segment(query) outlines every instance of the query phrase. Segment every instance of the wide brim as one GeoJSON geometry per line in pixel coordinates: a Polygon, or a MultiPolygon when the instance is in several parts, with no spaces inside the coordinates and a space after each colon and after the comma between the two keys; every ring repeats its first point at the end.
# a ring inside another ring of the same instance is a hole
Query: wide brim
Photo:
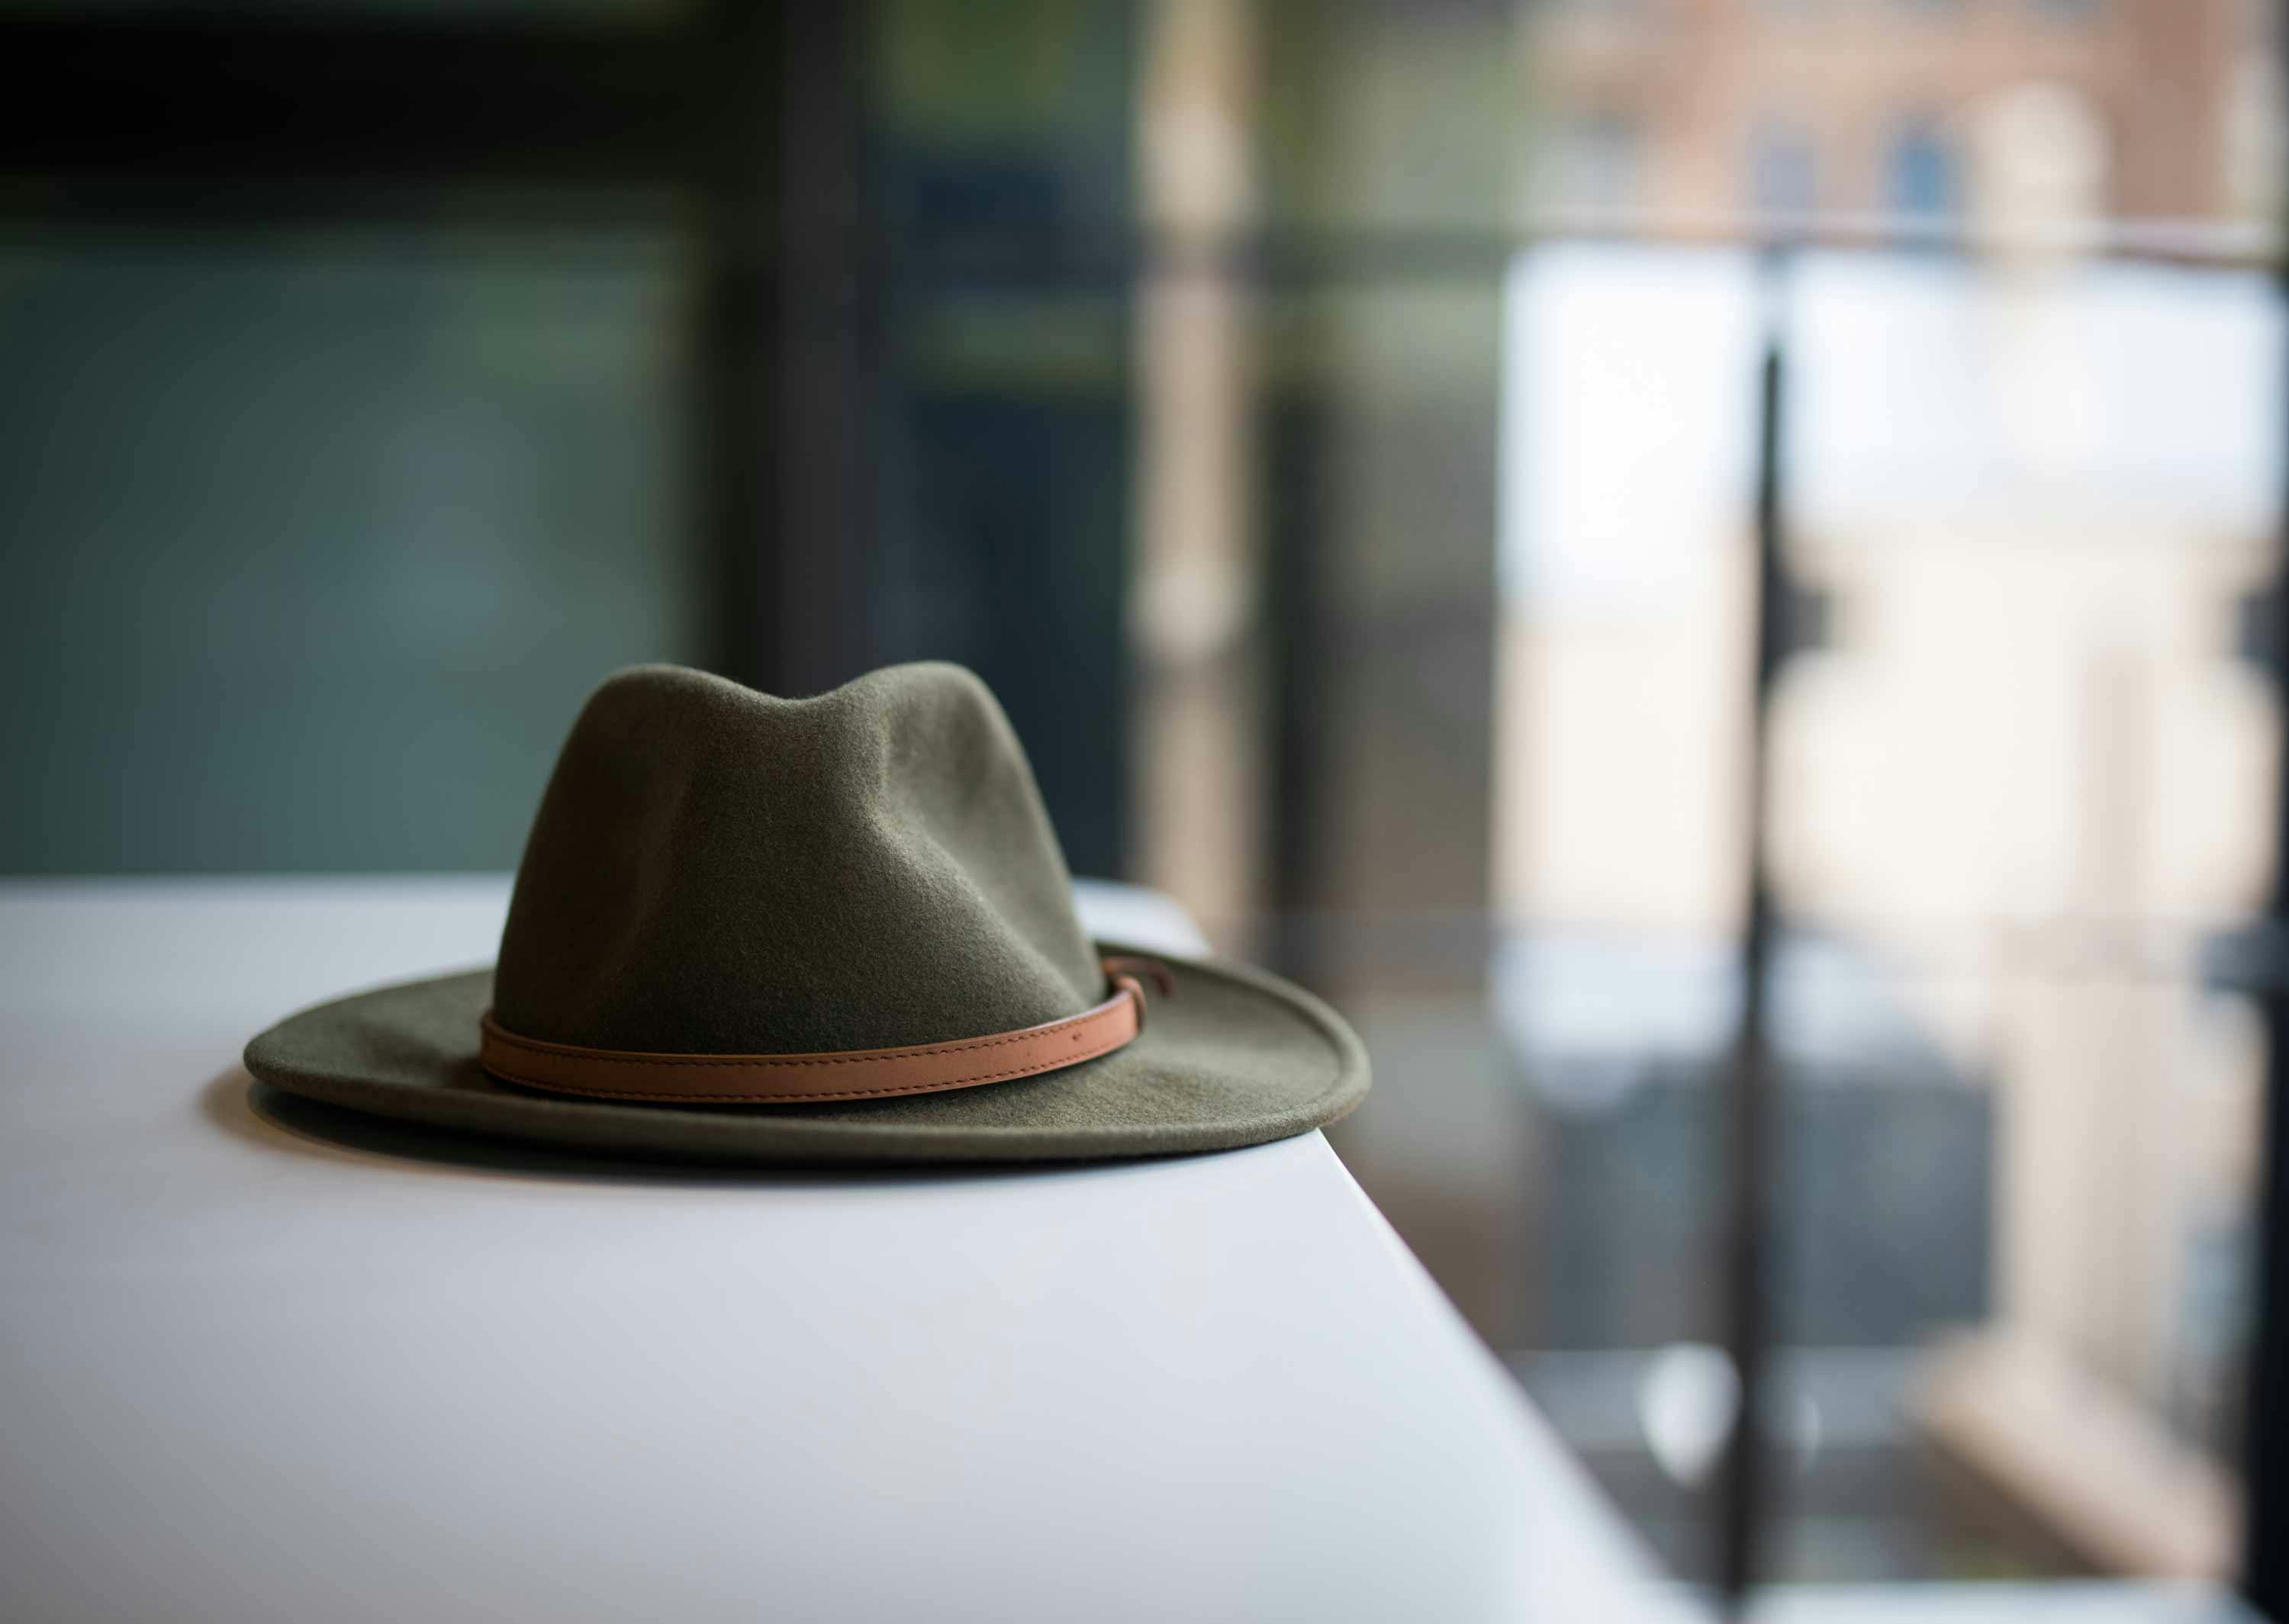
{"type": "MultiPolygon", "coordinates": [[[[1341,1118],[1369,1087],[1369,1063],[1355,1034],[1319,999],[1273,975],[1229,962],[1144,954],[1168,967],[1172,991],[1151,998],[1144,1032],[1117,1053],[1041,1076],[905,1098],[832,1104],[761,1106],[651,1105],[557,1096],[497,1080],[478,1065],[479,1016],[491,1004],[490,968],[372,990],[301,1011],[259,1034],[246,1047],[244,1063],[255,1079],[291,1094],[376,1115],[528,1142],[647,1159],[757,1165],[913,1164],[1117,1158],[1232,1149],[1294,1135],[1341,1118]]],[[[1105,955],[1140,953],[1119,943],[1099,943],[1105,955]]]]}

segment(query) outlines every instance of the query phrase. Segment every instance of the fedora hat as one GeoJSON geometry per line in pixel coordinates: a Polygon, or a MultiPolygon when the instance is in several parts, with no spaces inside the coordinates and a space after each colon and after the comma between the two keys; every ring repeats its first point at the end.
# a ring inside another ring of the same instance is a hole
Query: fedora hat
{"type": "Polygon", "coordinates": [[[361,1111],[528,1141],[653,1158],[761,1163],[995,1161],[1129,1157],[1232,1148],[1298,1134],[1343,1117],[1369,1087],[1365,1052],[1343,1020],[1309,994],[1259,970],[1090,941],[1078,922],[1065,864],[1020,744],[985,683],[958,665],[921,663],[882,669],[821,697],[787,701],[677,666],[639,666],[608,679],[577,719],[542,799],[518,872],[496,967],[357,993],[294,1015],[251,1039],[243,1056],[252,1076],[276,1088],[361,1111]]]}

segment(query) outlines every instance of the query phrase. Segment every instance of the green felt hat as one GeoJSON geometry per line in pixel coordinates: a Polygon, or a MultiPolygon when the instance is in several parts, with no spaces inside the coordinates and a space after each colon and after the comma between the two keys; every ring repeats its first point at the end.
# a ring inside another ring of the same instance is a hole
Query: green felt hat
{"type": "Polygon", "coordinates": [[[369,991],[302,1011],[253,1039],[244,1063],[263,1083],[338,1106],[469,1131],[650,1158],[753,1163],[945,1162],[1126,1157],[1233,1148],[1301,1133],[1344,1116],[1368,1091],[1369,1068],[1358,1039],[1336,1014],[1302,991],[1255,969],[1090,943],[1078,923],[1065,862],[1021,747],[992,693],[960,666],[925,663],[883,669],[818,698],[784,701],[682,667],[639,666],[607,680],[575,722],[544,797],[519,871],[497,967],[369,991]]]}

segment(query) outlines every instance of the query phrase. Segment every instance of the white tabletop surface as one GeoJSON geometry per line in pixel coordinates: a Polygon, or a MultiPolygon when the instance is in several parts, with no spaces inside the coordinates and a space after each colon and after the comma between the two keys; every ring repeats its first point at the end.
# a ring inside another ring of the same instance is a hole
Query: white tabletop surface
{"type": "MultiPolygon", "coordinates": [[[[500,880],[16,883],[0,896],[0,1619],[36,1620],[1603,1620],[1670,1610],[1636,1547],[1316,1134],[1232,1154],[1097,1167],[940,1174],[654,1173],[501,1152],[251,1095],[236,1055],[247,1035],[294,1007],[367,984],[489,959],[506,901],[500,880]]],[[[1182,951],[1192,933],[1181,913],[1144,894],[1084,888],[1092,927],[1182,951]]]]}

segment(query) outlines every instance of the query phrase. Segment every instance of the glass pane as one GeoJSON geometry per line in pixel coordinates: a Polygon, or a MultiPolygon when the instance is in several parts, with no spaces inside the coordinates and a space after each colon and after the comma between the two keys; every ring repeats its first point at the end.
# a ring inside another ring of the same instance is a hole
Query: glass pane
{"type": "Polygon", "coordinates": [[[1779,1581],[2233,1574],[2263,1026],[2220,972],[2275,873],[2280,702],[2239,635],[2278,566],[2284,324],[2265,227],[2281,193],[2280,77],[2261,8],[2221,4],[2143,14],[2127,7],[1774,6],[1688,33],[1678,17],[1608,8],[1539,7],[1529,27],[1542,127],[1631,129],[1629,184],[1607,187],[1599,240],[1544,240],[1509,282],[1495,894],[1505,921],[1492,989],[1536,1123],[1527,1201],[1553,1206],[1545,1303],[1514,1364],[1554,1422],[1682,1574],[1712,1574],[1711,1481],[1738,1400],[1717,1335],[1719,1109],[1747,882],[1759,378],[1769,335],[1781,334],[1788,388],[1779,479],[1790,566],[1818,610],[1774,690],[1767,849],[1783,928],[1772,975],[1782,1166],[1774,1195],[1778,1367],[1767,1399],[1783,1478],[1768,1564],[1779,1581]],[[2199,111],[2101,66],[2112,50],[2172,65],[2199,111]]]}
{"type": "MultiPolygon", "coordinates": [[[[2272,869],[2277,698],[2236,645],[2240,602],[2273,569],[2282,436],[2280,302],[2263,273],[2078,260],[2019,266],[1823,253],[1797,265],[1786,299],[1799,387],[1791,445],[1799,561],[1831,597],[1831,646],[1797,665],[1779,704],[1775,856],[1792,917],[1859,959],[1921,1046],[1921,1059],[1863,1043],[1860,1088],[1894,1100],[1869,1126],[1870,1166],[1856,1181],[1835,1180],[1836,1148],[1814,1136],[1791,1145],[1799,1188],[1822,1182],[1870,1220],[1893,1200],[1888,1267],[1851,1278],[1793,1278],[1807,1362],[1821,1357],[1819,1325],[1852,1346],[1913,1347],[1912,1385],[1897,1395],[1898,1488],[1851,1528],[1806,1494],[1794,1550],[1816,1573],[1890,1524],[1893,1544],[1952,1567],[1963,1559],[1915,1516],[1909,1439],[1986,1483],[2057,1549],[2018,1547],[2021,1564],[2229,1574],[2237,1558],[2233,1481],[2262,1039],[2250,1008],[2202,976],[2206,944],[2263,907],[2272,869]],[[1977,1294],[1933,1290],[1950,1276],[1975,1279],[1977,1294]],[[1933,1136],[1942,1116],[1955,1120],[1953,1150],[1933,1136]]],[[[1806,1030],[1839,1030],[1853,1013],[1839,986],[1797,1012],[1806,1030]]],[[[1846,1093],[1855,1067],[1806,1066],[1799,1102],[1846,1093]]]]}

